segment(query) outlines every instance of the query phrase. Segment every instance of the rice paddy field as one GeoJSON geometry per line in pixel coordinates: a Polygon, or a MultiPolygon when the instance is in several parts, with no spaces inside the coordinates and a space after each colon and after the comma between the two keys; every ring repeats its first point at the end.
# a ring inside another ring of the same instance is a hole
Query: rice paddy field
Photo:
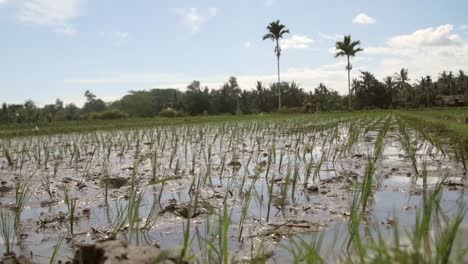
{"type": "Polygon", "coordinates": [[[467,263],[468,238],[467,199],[468,109],[440,109],[442,110],[389,111],[236,117],[211,117],[161,122],[146,121],[142,122],[102,124],[70,123],[68,127],[31,128],[0,127],[0,252],[6,256],[20,255],[34,263],[80,262],[89,264],[93,244],[119,241],[126,249],[125,254],[109,256],[117,263],[127,263],[136,255],[145,259],[142,263],[240,263],[467,263]]]}

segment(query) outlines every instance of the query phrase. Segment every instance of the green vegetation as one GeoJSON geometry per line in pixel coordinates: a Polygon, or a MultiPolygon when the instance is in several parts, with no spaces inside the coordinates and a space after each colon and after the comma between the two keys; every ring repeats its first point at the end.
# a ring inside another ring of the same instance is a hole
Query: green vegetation
{"type": "MultiPolygon", "coordinates": [[[[231,115],[267,113],[278,112],[279,100],[281,100],[281,113],[305,113],[329,111],[342,111],[350,108],[359,110],[374,109],[397,109],[443,107],[462,107],[468,104],[468,82],[464,72],[460,71],[456,76],[451,73],[442,73],[438,78],[426,76],[414,84],[410,84],[411,80],[407,69],[402,69],[398,73],[385,77],[381,82],[371,72],[363,71],[350,83],[351,96],[341,96],[337,92],[321,83],[316,87],[301,87],[297,82],[279,82],[266,85],[259,81],[255,87],[240,87],[235,77],[231,77],[227,82],[217,89],[205,87],[197,80],[190,83],[185,91],[174,89],[154,89],[147,91],[135,91],[113,102],[105,103],[89,92],[86,95],[87,101],[82,109],[72,104],[64,106],[60,99],[56,103],[39,107],[29,100],[20,105],[11,105],[3,104],[0,113],[1,130],[8,129],[15,130],[19,127],[30,130],[40,130],[47,123],[49,127],[60,126],[63,121],[74,121],[79,120],[90,124],[103,122],[107,123],[117,119],[125,119],[125,123],[133,123],[132,119],[144,120],[155,117],[162,117],[155,123],[167,122],[166,118],[206,115],[231,115]],[[451,79],[445,76],[452,74],[451,79]]],[[[351,48],[343,45],[356,45],[357,41],[352,43],[343,42],[340,46],[347,51],[340,51],[336,54],[356,54],[360,49],[355,46],[351,48]]]]}

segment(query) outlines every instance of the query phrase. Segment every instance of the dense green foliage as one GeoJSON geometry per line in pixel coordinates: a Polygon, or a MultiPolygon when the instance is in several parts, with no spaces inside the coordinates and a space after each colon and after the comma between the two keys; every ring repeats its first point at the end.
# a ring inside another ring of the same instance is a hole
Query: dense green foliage
{"type": "MultiPolygon", "coordinates": [[[[21,105],[15,104],[9,105],[3,103],[0,113],[0,123],[5,124],[39,124],[57,121],[67,121],[89,119],[113,119],[129,117],[134,118],[150,118],[159,116],[164,109],[173,109],[174,113],[165,116],[167,117],[204,115],[268,113],[277,111],[278,103],[278,86],[282,96],[283,112],[313,112],[346,110],[348,96],[341,96],[335,91],[321,84],[310,92],[294,82],[273,83],[267,86],[259,81],[253,89],[241,89],[235,77],[232,77],[218,89],[203,88],[199,81],[194,81],[188,85],[185,91],[174,89],[156,89],[137,91],[132,91],[119,100],[107,104],[90,92],[85,92],[86,103],[80,108],[73,104],[64,105],[58,98],[55,103],[39,107],[30,100],[21,105]]],[[[353,80],[352,87],[353,92],[352,101],[353,108],[358,110],[375,109],[465,106],[468,98],[468,78],[462,70],[456,76],[451,72],[442,72],[437,79],[427,76],[411,85],[407,69],[403,69],[399,72],[380,81],[371,72],[362,72],[358,78],[353,80]]]]}

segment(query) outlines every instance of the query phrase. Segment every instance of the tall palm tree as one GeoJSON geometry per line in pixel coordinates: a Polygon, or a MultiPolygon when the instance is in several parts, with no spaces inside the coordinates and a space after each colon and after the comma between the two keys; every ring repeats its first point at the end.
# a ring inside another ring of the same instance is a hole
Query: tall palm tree
{"type": "Polygon", "coordinates": [[[386,87],[390,93],[391,99],[391,107],[393,108],[395,100],[395,96],[396,96],[395,92],[396,82],[395,82],[393,77],[392,76],[388,76],[384,78],[384,83],[386,87]]]}
{"type": "Polygon", "coordinates": [[[352,41],[350,35],[346,36],[345,35],[343,41],[340,41],[336,42],[336,52],[335,57],[346,56],[347,58],[347,64],[346,69],[348,72],[348,93],[349,91],[348,100],[348,107],[350,111],[351,109],[351,83],[350,72],[352,68],[352,66],[350,63],[350,57],[354,57],[358,52],[363,51],[363,49],[356,46],[360,45],[360,41],[352,41]]]}
{"type": "Polygon", "coordinates": [[[405,97],[406,101],[407,101],[410,94],[411,93],[408,93],[407,89],[409,85],[408,82],[410,80],[408,74],[408,69],[402,68],[400,71],[400,72],[395,73],[395,78],[398,83],[399,94],[400,93],[402,93],[405,97]]]}
{"type": "Polygon", "coordinates": [[[285,34],[290,33],[289,29],[287,29],[285,25],[281,24],[279,20],[271,22],[266,28],[268,32],[268,33],[263,36],[263,40],[269,39],[275,42],[276,42],[275,50],[274,51],[276,55],[277,59],[278,81],[277,85],[278,87],[278,111],[282,110],[281,109],[281,94],[280,69],[280,65],[279,60],[280,62],[281,48],[279,42],[279,41],[285,34]]]}

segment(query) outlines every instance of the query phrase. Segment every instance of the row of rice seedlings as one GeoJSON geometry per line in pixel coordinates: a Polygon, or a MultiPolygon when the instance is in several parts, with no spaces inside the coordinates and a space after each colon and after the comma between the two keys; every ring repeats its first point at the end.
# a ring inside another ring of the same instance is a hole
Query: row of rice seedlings
{"type": "Polygon", "coordinates": [[[437,118],[438,112],[428,111],[430,112],[416,112],[412,113],[404,112],[397,112],[398,117],[406,120],[414,126],[417,127],[422,127],[431,132],[426,134],[434,134],[434,136],[426,135],[429,137],[428,141],[437,145],[442,150],[444,146],[437,139],[438,135],[443,133],[444,138],[448,138],[451,140],[452,146],[451,146],[454,151],[455,157],[464,167],[465,172],[468,171],[467,166],[467,141],[468,143],[466,125],[451,121],[450,118],[441,119],[437,118]]]}
{"type": "Polygon", "coordinates": [[[409,130],[406,125],[404,121],[401,118],[397,117],[397,121],[399,134],[399,140],[405,152],[409,157],[414,171],[416,176],[412,179],[415,181],[419,175],[419,170],[418,170],[416,154],[418,148],[416,143],[411,136],[409,130]]]}

